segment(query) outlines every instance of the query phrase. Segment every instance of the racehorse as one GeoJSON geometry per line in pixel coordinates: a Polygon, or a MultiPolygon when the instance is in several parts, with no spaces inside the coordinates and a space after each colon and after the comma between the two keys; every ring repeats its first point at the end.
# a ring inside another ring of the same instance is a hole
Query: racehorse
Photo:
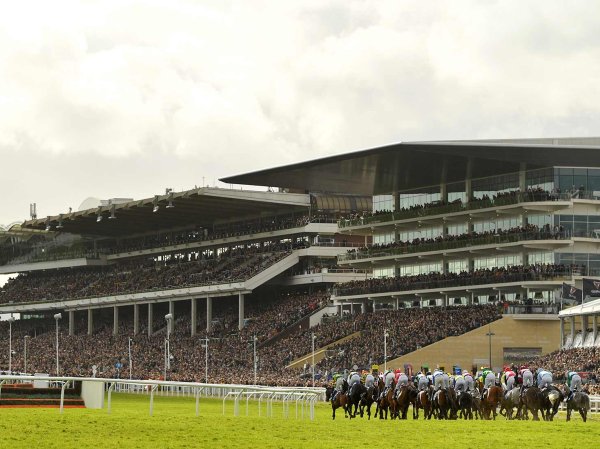
{"type": "Polygon", "coordinates": [[[413,404],[413,419],[414,417],[414,402],[416,398],[416,390],[412,387],[407,385],[403,385],[400,389],[397,394],[396,398],[399,416],[400,419],[407,419],[407,412],[409,407],[412,402],[413,404]]]}
{"type": "Polygon", "coordinates": [[[374,386],[369,386],[366,390],[361,399],[360,404],[360,416],[363,417],[364,409],[366,408],[368,418],[370,421],[371,413],[371,407],[374,402],[376,402],[378,395],[379,395],[378,388],[374,386]]]}
{"type": "MultiPolygon", "coordinates": [[[[331,401],[332,409],[332,419],[336,420],[335,419],[336,409],[343,406],[345,417],[348,417],[348,398],[347,393],[348,387],[348,383],[344,380],[342,387],[342,391],[338,392],[334,400],[331,401]]],[[[332,391],[333,394],[333,388],[332,391]]]]}
{"type": "Polygon", "coordinates": [[[494,385],[490,387],[485,395],[482,399],[482,410],[484,419],[488,420],[493,418],[495,421],[497,414],[497,408],[501,401],[503,396],[502,388],[494,385]]]}
{"type": "Polygon", "coordinates": [[[474,391],[468,393],[472,395],[472,410],[476,419],[483,419],[482,408],[482,403],[480,395],[478,394],[478,390],[474,390],[474,391]]]}
{"type": "Polygon", "coordinates": [[[587,418],[587,413],[590,408],[590,400],[588,395],[584,392],[575,392],[571,398],[567,400],[567,415],[566,420],[570,421],[572,411],[575,410],[579,412],[581,416],[583,421],[586,422],[587,418]]]}
{"type": "Polygon", "coordinates": [[[365,386],[362,383],[358,382],[351,387],[348,396],[348,409],[349,417],[352,418],[356,417],[357,411],[361,401],[362,396],[367,391],[365,386]],[[352,410],[354,405],[354,411],[352,410]]]}
{"type": "Polygon", "coordinates": [[[557,414],[561,403],[564,399],[564,395],[560,390],[553,386],[541,391],[545,398],[544,408],[545,410],[545,419],[549,421],[553,421],[554,416],[557,414]]]}
{"type": "Polygon", "coordinates": [[[394,393],[394,385],[392,385],[383,396],[379,399],[378,404],[379,415],[380,419],[387,419],[388,415],[388,410],[391,419],[395,419],[397,415],[397,404],[394,393]]]}
{"type": "Polygon", "coordinates": [[[452,416],[452,409],[453,409],[451,400],[449,397],[448,392],[444,389],[439,389],[434,395],[433,406],[437,411],[437,415],[438,419],[449,419],[448,413],[450,412],[450,416],[452,416]]]}
{"type": "Polygon", "coordinates": [[[473,420],[473,414],[472,410],[473,404],[473,397],[470,393],[466,392],[460,392],[457,399],[458,405],[460,412],[460,418],[473,420]]]}
{"type": "MultiPolygon", "coordinates": [[[[511,390],[504,393],[503,398],[501,402],[500,409],[499,413],[504,416],[509,420],[513,420],[513,413],[515,408],[519,409],[520,403],[521,402],[520,395],[520,387],[516,387],[511,390]]],[[[520,417],[518,412],[516,418],[520,417]]]]}
{"type": "Polygon", "coordinates": [[[519,408],[519,414],[522,410],[522,415],[521,415],[523,419],[528,419],[528,412],[530,411],[533,416],[533,420],[539,421],[538,411],[542,412],[542,417],[544,417],[544,411],[543,407],[544,405],[545,399],[539,388],[533,386],[527,388],[525,392],[522,395],[521,400],[521,404],[519,408]]]}
{"type": "Polygon", "coordinates": [[[415,413],[415,419],[418,419],[419,409],[422,408],[424,413],[424,419],[431,419],[432,413],[432,405],[429,396],[428,390],[422,390],[417,393],[417,397],[415,403],[414,409],[415,413]]]}

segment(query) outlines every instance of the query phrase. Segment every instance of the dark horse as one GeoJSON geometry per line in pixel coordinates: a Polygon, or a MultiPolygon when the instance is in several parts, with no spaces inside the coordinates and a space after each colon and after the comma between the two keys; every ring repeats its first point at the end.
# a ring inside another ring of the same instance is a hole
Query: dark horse
{"type": "Polygon", "coordinates": [[[402,419],[407,419],[407,415],[408,409],[411,403],[413,404],[413,418],[415,418],[415,403],[417,394],[415,388],[408,385],[404,385],[398,390],[396,398],[398,408],[399,418],[402,419]]]}
{"type": "MultiPolygon", "coordinates": [[[[395,385],[393,384],[378,401],[378,407],[379,415],[380,419],[387,419],[388,415],[388,409],[391,420],[395,418],[397,413],[397,403],[394,394],[394,389],[395,385]]],[[[380,390],[384,388],[383,382],[380,382],[379,386],[380,390]]]]}
{"type": "Polygon", "coordinates": [[[352,418],[356,417],[357,412],[361,401],[362,396],[367,392],[366,387],[362,383],[358,382],[351,387],[348,396],[348,409],[349,417],[352,418]],[[354,405],[354,410],[352,409],[354,405]]]}
{"type": "Polygon", "coordinates": [[[437,411],[437,415],[438,419],[444,419],[455,418],[456,416],[452,400],[448,392],[444,389],[439,389],[434,395],[433,406],[437,411]]]}
{"type": "Polygon", "coordinates": [[[482,399],[482,407],[483,415],[484,419],[496,419],[497,413],[497,408],[501,401],[503,397],[503,391],[501,387],[495,385],[490,387],[487,391],[485,395],[482,399]]]}
{"type": "Polygon", "coordinates": [[[458,403],[458,407],[460,412],[459,418],[468,419],[473,420],[473,410],[472,412],[473,404],[473,397],[470,393],[466,392],[460,392],[457,399],[458,403]]]}
{"type": "Polygon", "coordinates": [[[587,420],[587,414],[590,408],[590,400],[588,395],[584,392],[575,392],[571,398],[567,400],[567,415],[566,420],[570,421],[572,411],[574,410],[579,412],[584,422],[588,421],[587,420]]]}
{"type": "Polygon", "coordinates": [[[553,421],[554,416],[558,413],[560,404],[564,399],[564,395],[560,390],[553,386],[542,391],[545,398],[544,406],[545,416],[546,421],[553,421]]]}
{"type": "Polygon", "coordinates": [[[534,387],[528,387],[522,395],[521,401],[521,405],[518,412],[522,417],[524,419],[528,419],[528,412],[531,412],[533,416],[533,420],[539,421],[538,411],[542,411],[542,416],[544,416],[544,409],[543,409],[545,401],[544,395],[542,393],[539,388],[532,386],[534,387]]]}
{"type": "Polygon", "coordinates": [[[371,407],[373,403],[377,400],[379,393],[377,386],[371,386],[367,388],[366,387],[366,391],[363,395],[360,402],[360,416],[363,417],[365,407],[369,421],[371,416],[371,407]]]}

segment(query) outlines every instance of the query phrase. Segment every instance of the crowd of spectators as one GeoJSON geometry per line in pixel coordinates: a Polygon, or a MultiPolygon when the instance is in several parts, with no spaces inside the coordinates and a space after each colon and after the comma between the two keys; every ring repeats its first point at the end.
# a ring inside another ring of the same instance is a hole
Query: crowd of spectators
{"type": "MultiPolygon", "coordinates": [[[[355,255],[358,257],[371,257],[379,253],[391,250],[392,253],[405,252],[413,252],[421,250],[430,250],[426,247],[441,246],[450,242],[465,242],[465,244],[482,244],[487,243],[490,238],[507,237],[511,237],[515,236],[518,240],[525,238],[532,240],[565,238],[566,234],[563,225],[552,227],[548,224],[540,228],[536,225],[528,224],[528,225],[510,228],[505,230],[501,229],[479,232],[474,231],[456,235],[452,234],[446,235],[441,235],[434,238],[418,238],[408,241],[399,241],[387,243],[376,244],[366,247],[348,249],[349,256],[355,255]]],[[[489,243],[496,243],[498,240],[491,240],[489,243]]]]}
{"type": "Polygon", "coordinates": [[[455,286],[461,286],[537,280],[544,280],[569,276],[573,273],[585,274],[585,266],[579,265],[547,264],[533,264],[529,265],[517,265],[505,267],[484,268],[475,270],[471,272],[467,271],[442,273],[434,272],[427,274],[421,274],[409,276],[401,276],[382,278],[375,278],[338,284],[335,291],[338,296],[413,290],[439,288],[455,286]]]}
{"type": "Polygon", "coordinates": [[[334,354],[322,360],[319,364],[320,370],[337,371],[348,369],[355,365],[368,368],[372,363],[383,363],[384,359],[383,336],[384,331],[388,331],[387,344],[387,356],[390,360],[423,347],[450,336],[457,336],[501,318],[501,314],[498,307],[494,305],[484,305],[480,306],[463,306],[444,308],[422,308],[404,309],[365,314],[359,314],[348,319],[353,320],[355,328],[360,331],[360,336],[330,348],[334,354]]]}
{"type": "Polygon", "coordinates": [[[160,260],[148,259],[142,262],[138,261],[127,262],[105,267],[87,267],[42,271],[25,273],[9,280],[0,290],[0,303],[42,301],[46,300],[69,299],[130,293],[222,283],[240,282],[246,280],[285,257],[293,249],[305,246],[306,242],[294,243],[276,243],[261,245],[238,246],[216,254],[200,255],[192,253],[181,256],[174,256],[160,260]]]}
{"type": "Polygon", "coordinates": [[[567,372],[572,371],[583,373],[583,379],[590,394],[600,394],[600,385],[598,382],[600,378],[600,347],[588,347],[582,348],[565,349],[553,352],[540,357],[529,362],[527,364],[531,369],[542,368],[552,372],[554,380],[558,382],[565,382],[567,372]]]}

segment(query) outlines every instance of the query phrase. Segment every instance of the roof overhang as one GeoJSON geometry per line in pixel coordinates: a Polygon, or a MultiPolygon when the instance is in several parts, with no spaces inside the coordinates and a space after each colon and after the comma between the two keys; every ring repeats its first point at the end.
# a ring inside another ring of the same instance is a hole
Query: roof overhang
{"type": "Polygon", "coordinates": [[[522,162],[529,169],[556,166],[600,167],[600,145],[571,145],[551,143],[543,144],[521,143],[494,143],[482,141],[461,142],[406,142],[318,159],[229,177],[220,180],[227,183],[269,186],[315,191],[340,192],[368,195],[390,193],[396,191],[461,181],[469,177],[478,178],[519,171],[522,162]]]}
{"type": "Polygon", "coordinates": [[[43,230],[49,226],[54,230],[81,235],[100,236],[124,236],[171,229],[180,229],[191,226],[208,227],[218,223],[233,220],[239,221],[247,217],[267,216],[305,210],[310,206],[310,195],[288,193],[212,188],[205,187],[181,192],[172,192],[167,194],[120,204],[113,204],[80,211],[26,221],[21,228],[43,230]]]}

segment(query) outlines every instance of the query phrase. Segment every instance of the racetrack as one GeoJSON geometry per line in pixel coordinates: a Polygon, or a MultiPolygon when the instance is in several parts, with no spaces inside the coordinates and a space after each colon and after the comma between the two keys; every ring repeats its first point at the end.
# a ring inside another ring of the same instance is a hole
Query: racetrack
{"type": "Polygon", "coordinates": [[[154,416],[148,416],[149,398],[144,395],[113,394],[111,415],[104,410],[70,409],[60,415],[57,409],[0,409],[0,447],[7,448],[201,448],[259,447],[264,448],[329,448],[387,446],[460,448],[465,449],[481,447],[539,447],[576,448],[597,447],[600,441],[600,415],[591,413],[587,423],[583,423],[578,415],[568,424],[563,413],[554,422],[506,421],[502,418],[495,421],[387,421],[359,419],[345,419],[339,409],[335,422],[331,420],[330,404],[321,403],[316,408],[315,421],[295,418],[295,408],[291,405],[288,419],[283,419],[281,405],[275,405],[273,418],[258,417],[257,403],[250,402],[248,417],[244,402],[240,407],[240,416],[233,417],[233,402],[227,402],[226,416],[222,416],[222,401],[207,399],[201,399],[200,417],[196,417],[194,398],[155,397],[154,416]]]}

